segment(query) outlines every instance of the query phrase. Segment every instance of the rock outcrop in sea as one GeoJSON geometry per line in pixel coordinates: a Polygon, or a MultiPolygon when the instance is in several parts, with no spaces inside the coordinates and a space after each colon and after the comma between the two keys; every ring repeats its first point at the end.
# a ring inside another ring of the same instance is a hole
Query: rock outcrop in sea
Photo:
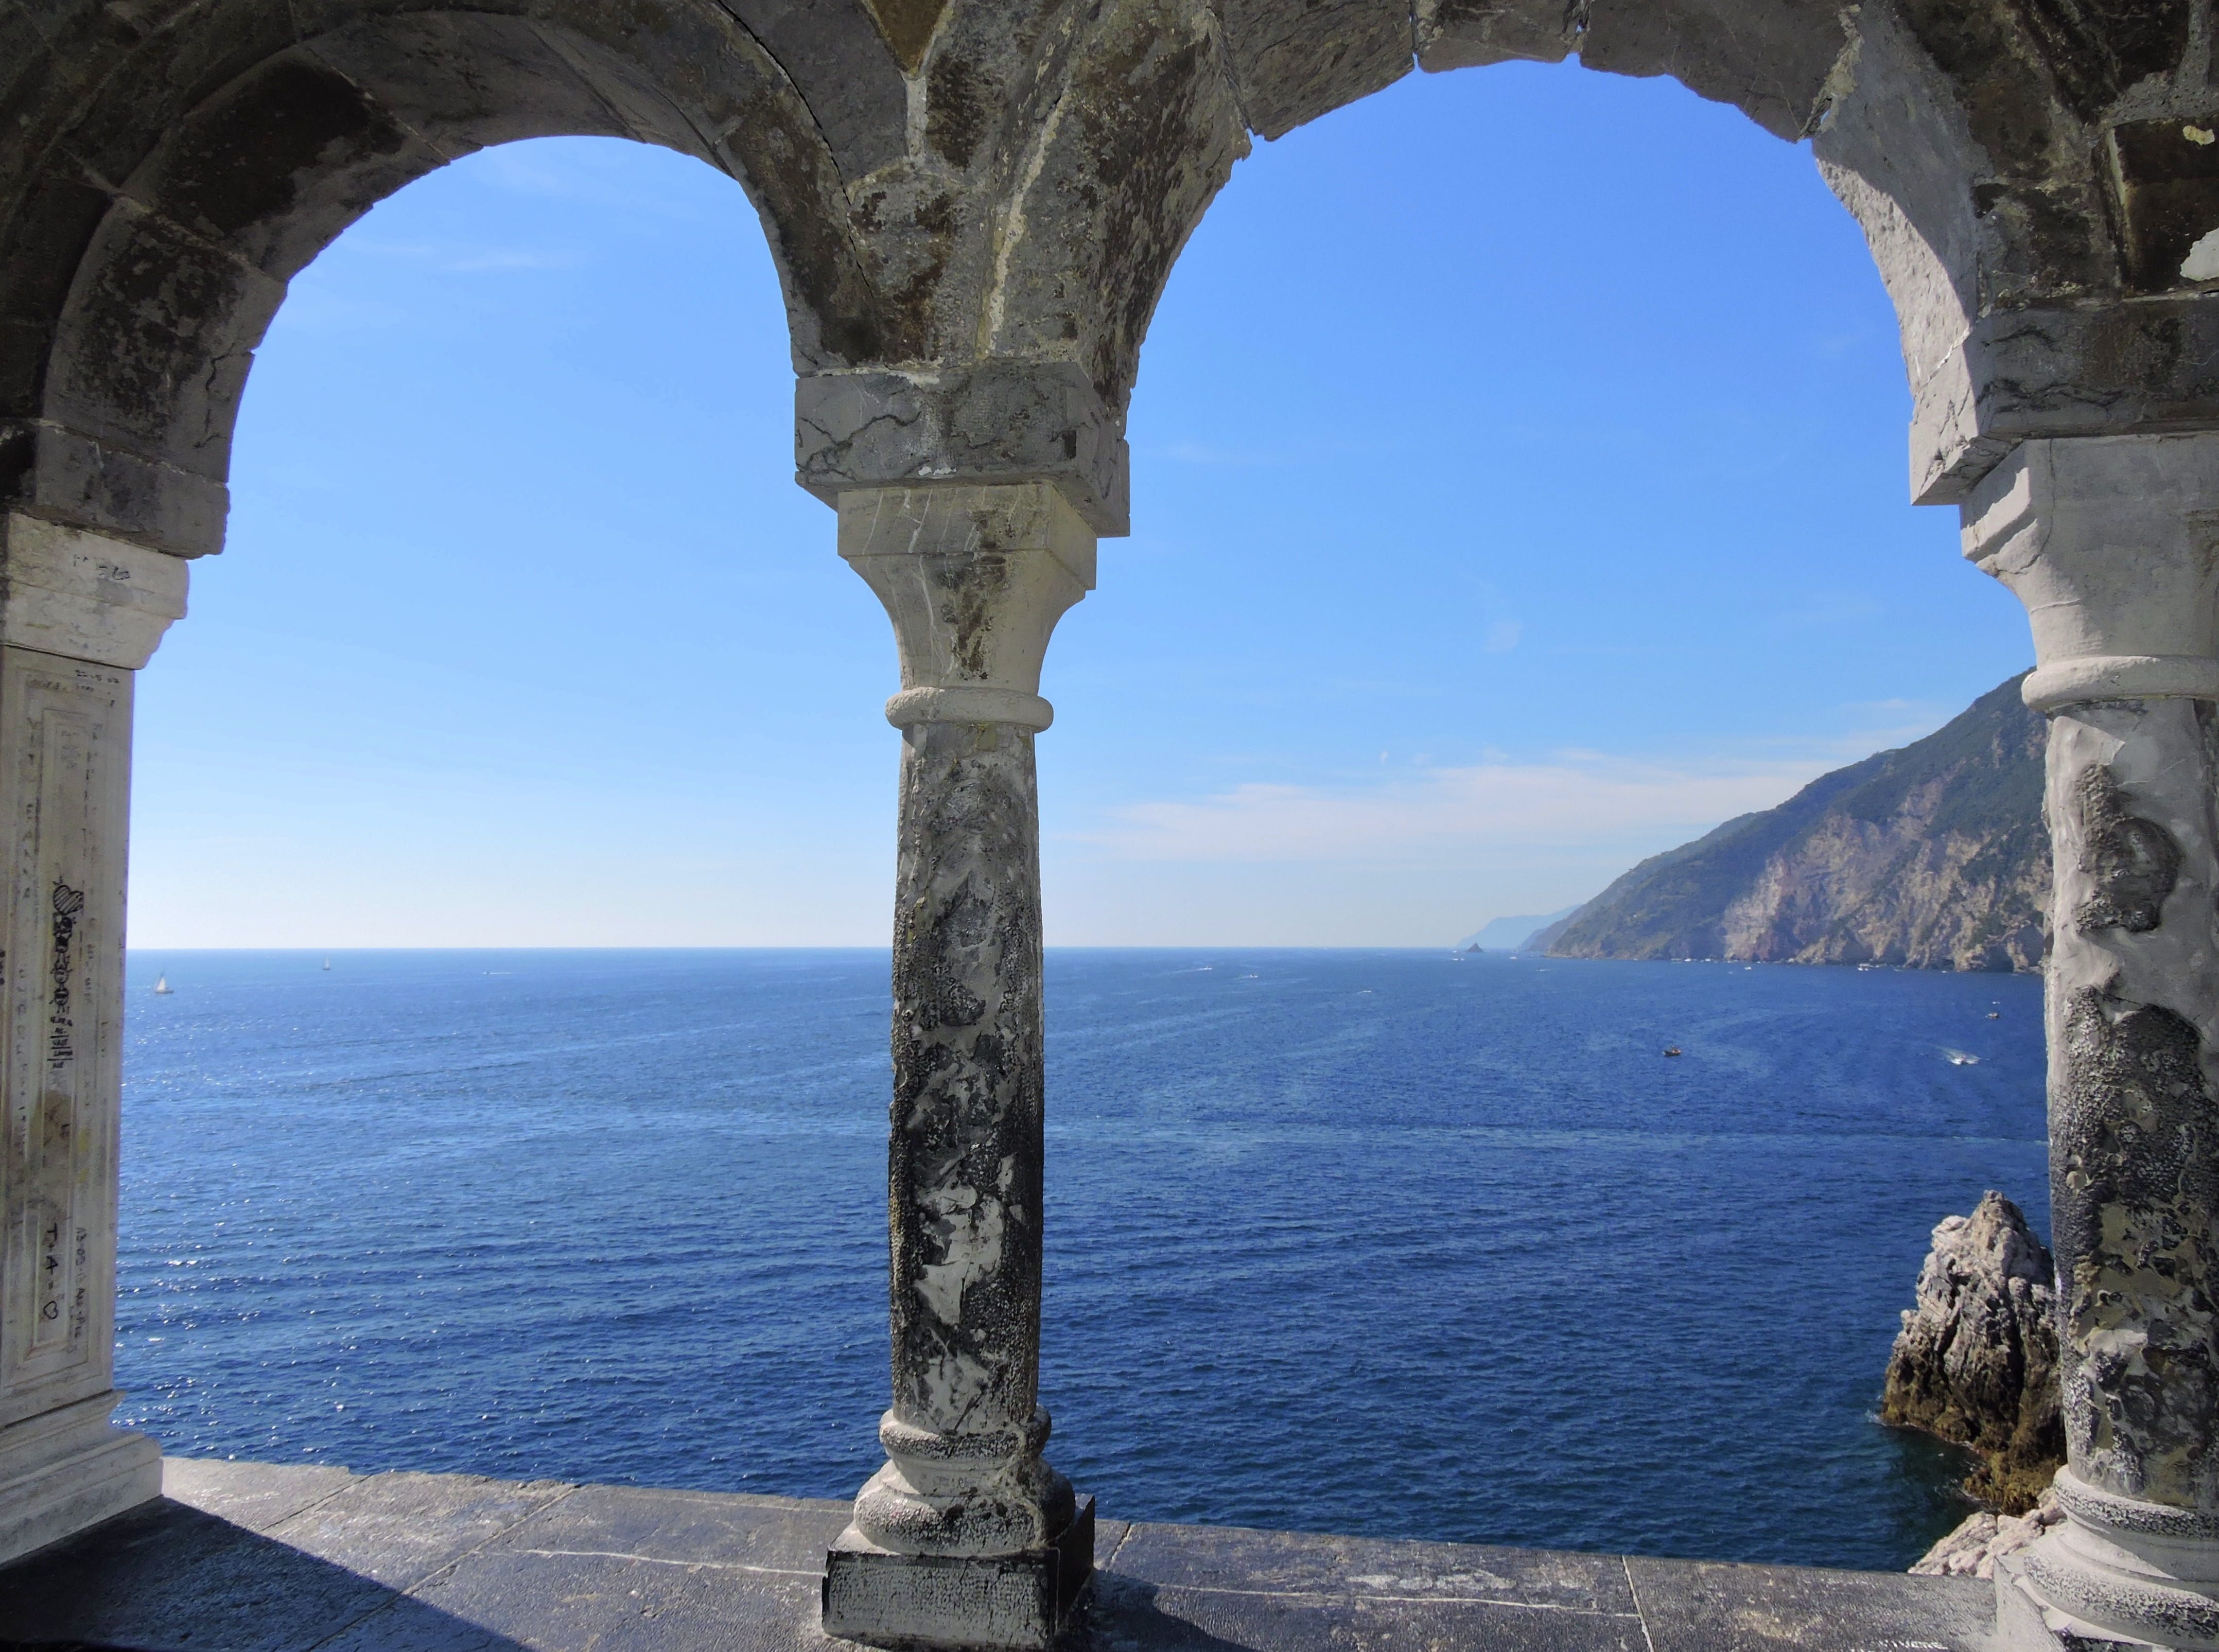
{"type": "Polygon", "coordinates": [[[2050,885],[2048,844],[2042,817],[2045,720],[2025,706],[2013,677],[1930,736],[1821,777],[1778,808],[1731,820],[1700,839],[1639,864],[1557,929],[1535,935],[1526,947],[1561,957],[1888,964],[1957,970],[2034,970],[2043,958],[2050,885]]]}
{"type": "Polygon", "coordinates": [[[1916,1307],[1905,1313],[1888,1367],[1880,1417],[1889,1424],[1916,1428],[1972,1450],[1980,1461],[1964,1484],[1967,1494],[2007,1517],[2034,1510],[2066,1456],[2057,1361],[2054,1259],[2013,1202],[1993,1190],[1986,1192],[1970,1217],[1949,1216],[1933,1230],[1933,1247],[1918,1278],[1916,1307]]]}

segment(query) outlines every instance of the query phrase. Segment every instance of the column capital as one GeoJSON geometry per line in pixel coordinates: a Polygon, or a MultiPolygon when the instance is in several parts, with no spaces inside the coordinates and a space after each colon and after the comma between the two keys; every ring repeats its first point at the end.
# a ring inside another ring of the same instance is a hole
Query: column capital
{"type": "Polygon", "coordinates": [[[2052,438],[2024,442],[1984,478],[1961,506],[1965,556],[2011,587],[2028,608],[2038,663],[2022,690],[2028,705],[2042,712],[2093,701],[2177,698],[2219,700],[2219,432],[2175,435],[2052,438]]]}
{"type": "Polygon", "coordinates": [[[1053,708],[1037,692],[1045,649],[1057,620],[1094,585],[1096,533],[1052,482],[1034,481],[991,485],[964,483],[842,490],[837,497],[839,551],[879,595],[895,626],[903,687],[887,704],[888,720],[902,729],[922,724],[1009,724],[1039,732],[1052,722],[1053,708]]]}
{"type": "Polygon", "coordinates": [[[0,599],[0,642],[14,647],[135,671],[146,663],[170,624],[185,614],[189,564],[182,559],[81,528],[66,526],[16,512],[4,518],[4,599],[0,599]]]}

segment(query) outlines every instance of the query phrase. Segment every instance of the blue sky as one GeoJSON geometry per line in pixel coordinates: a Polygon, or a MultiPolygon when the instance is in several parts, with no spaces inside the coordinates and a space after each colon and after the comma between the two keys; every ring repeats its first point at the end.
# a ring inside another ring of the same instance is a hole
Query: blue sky
{"type": "MultiPolygon", "coordinates": [[[[1906,504],[1905,381],[1890,309],[1861,238],[1803,152],[1669,83],[1514,65],[1420,77],[1255,150],[1193,236],[1153,326],[1131,413],[1134,535],[1103,543],[1099,589],[1062,622],[1043,680],[1059,720],[1039,744],[1051,944],[1426,945],[1590,896],[1628,865],[1850,760],[1928,731],[2031,658],[2018,605],[1957,556],[1955,514],[1906,504]]],[[[889,929],[896,736],[879,709],[898,684],[890,630],[873,598],[834,554],[832,514],[792,484],[791,363],[762,234],[737,184],[687,158],[606,140],[511,145],[450,166],[382,203],[299,276],[258,357],[238,430],[229,548],[195,566],[191,611],[141,676],[130,934],[137,946],[883,945],[889,929]]]]}

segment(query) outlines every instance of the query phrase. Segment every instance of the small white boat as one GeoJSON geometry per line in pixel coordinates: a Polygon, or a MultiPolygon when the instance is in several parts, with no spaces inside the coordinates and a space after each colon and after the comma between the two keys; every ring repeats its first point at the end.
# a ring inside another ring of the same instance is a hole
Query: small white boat
{"type": "Polygon", "coordinates": [[[1969,1053],[1951,1049],[1943,1051],[1947,1059],[1953,1065],[1965,1066],[1978,1065],[1980,1058],[1969,1053]]]}
{"type": "Polygon", "coordinates": [[[330,971],[332,966],[329,958],[326,958],[323,961],[322,966],[322,969],[326,972],[330,971]]]}
{"type": "Polygon", "coordinates": [[[165,974],[159,974],[152,991],[158,995],[172,995],[174,990],[168,984],[165,974]]]}

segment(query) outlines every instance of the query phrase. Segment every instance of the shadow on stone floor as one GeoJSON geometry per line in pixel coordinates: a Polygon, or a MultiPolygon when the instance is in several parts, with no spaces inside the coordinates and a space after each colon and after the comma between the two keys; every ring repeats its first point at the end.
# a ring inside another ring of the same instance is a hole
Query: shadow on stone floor
{"type": "Polygon", "coordinates": [[[1162,1588],[1155,1582],[1098,1571],[1086,1596],[1070,1643],[1085,1652],[1257,1652],[1249,1642],[1224,1639],[1189,1619],[1164,1610],[1158,1602],[1162,1588]]]}
{"type": "Polygon", "coordinates": [[[0,1595],[0,1652],[199,1652],[214,1645],[230,1652],[286,1652],[332,1641],[419,1652],[528,1652],[520,1643],[469,1623],[381,1582],[198,1509],[165,1498],[8,1568],[0,1595]]]}

